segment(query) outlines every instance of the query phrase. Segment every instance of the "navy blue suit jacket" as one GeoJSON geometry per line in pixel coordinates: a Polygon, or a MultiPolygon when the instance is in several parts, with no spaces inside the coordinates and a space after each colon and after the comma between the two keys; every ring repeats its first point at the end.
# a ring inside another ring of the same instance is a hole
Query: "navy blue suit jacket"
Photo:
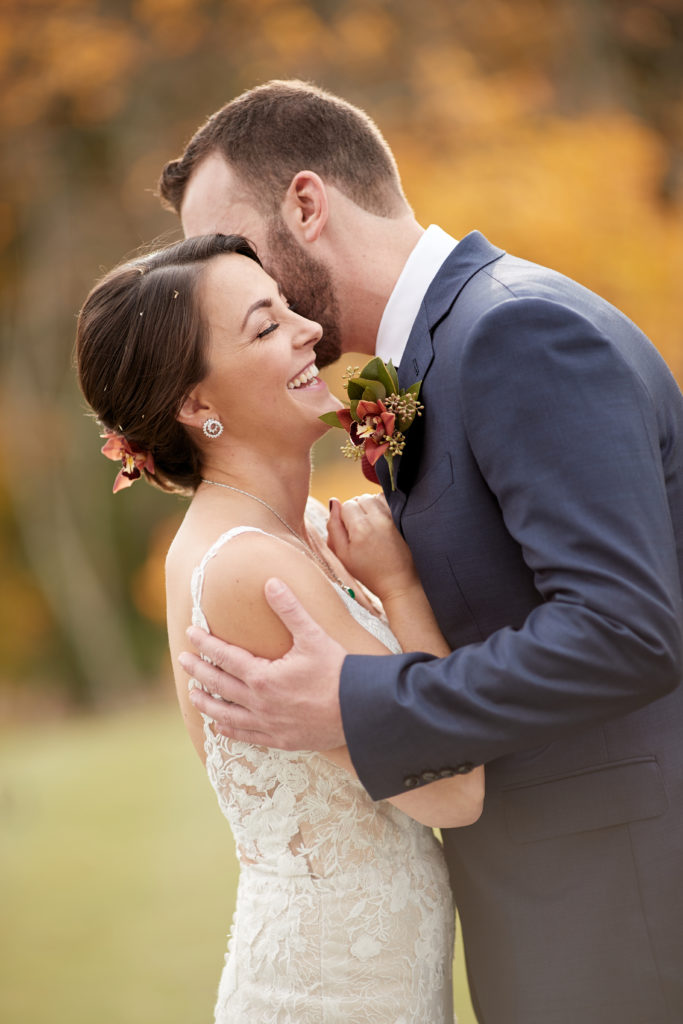
{"type": "Polygon", "coordinates": [[[452,654],[441,661],[419,653],[381,657],[349,656],[341,678],[341,705],[347,741],[360,778],[375,799],[487,762],[485,813],[476,825],[443,833],[463,933],[473,999],[483,1024],[679,1024],[683,1019],[683,685],[683,396],[661,358],[638,328],[607,302],[558,273],[507,255],[475,231],[458,244],[427,291],[398,372],[403,387],[421,379],[425,414],[411,428],[393,494],[387,490],[394,518],[409,543],[422,581],[452,654]]]}

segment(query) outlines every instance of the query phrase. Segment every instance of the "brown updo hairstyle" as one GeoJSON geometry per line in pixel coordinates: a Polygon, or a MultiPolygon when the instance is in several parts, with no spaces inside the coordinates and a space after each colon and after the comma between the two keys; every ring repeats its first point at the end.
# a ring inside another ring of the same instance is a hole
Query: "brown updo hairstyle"
{"type": "Polygon", "coordinates": [[[79,315],[76,339],[76,360],[80,388],[98,420],[104,427],[122,434],[132,446],[151,453],[155,466],[154,476],[143,470],[148,480],[166,491],[194,492],[201,479],[199,450],[177,416],[189,393],[207,374],[208,331],[199,303],[199,282],[206,263],[221,254],[235,253],[260,262],[250,243],[242,236],[217,234],[191,238],[122,265],[106,274],[90,292],[79,315]]]}

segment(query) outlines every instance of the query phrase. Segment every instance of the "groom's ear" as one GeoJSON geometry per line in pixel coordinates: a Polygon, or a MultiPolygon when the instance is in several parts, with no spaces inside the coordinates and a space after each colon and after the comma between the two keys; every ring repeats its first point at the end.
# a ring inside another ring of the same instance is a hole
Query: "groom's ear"
{"type": "Polygon", "coordinates": [[[282,204],[281,211],[283,219],[296,238],[302,242],[309,243],[317,241],[327,222],[328,214],[328,198],[325,183],[316,172],[304,170],[297,173],[291,181],[282,204]]]}

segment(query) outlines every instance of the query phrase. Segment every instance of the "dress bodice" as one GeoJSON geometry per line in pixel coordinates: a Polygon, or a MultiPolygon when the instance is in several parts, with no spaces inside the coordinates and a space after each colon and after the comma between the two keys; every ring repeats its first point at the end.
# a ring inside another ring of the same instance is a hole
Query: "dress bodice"
{"type": "MultiPolygon", "coordinates": [[[[360,783],[339,766],[315,752],[277,750],[229,739],[214,732],[212,720],[204,715],[204,733],[207,771],[221,808],[232,828],[240,862],[287,874],[323,878],[333,873],[373,867],[378,845],[395,850],[398,865],[424,837],[425,829],[384,800],[375,804],[360,783]]],[[[225,544],[246,532],[264,532],[252,527],[237,527],[219,536],[195,570],[192,579],[193,624],[210,629],[201,605],[205,575],[211,562],[225,544]]],[[[399,653],[401,648],[385,621],[367,610],[338,586],[334,588],[353,617],[392,652],[399,653]]]]}
{"type": "MultiPolygon", "coordinates": [[[[215,732],[213,720],[203,715],[207,773],[233,834],[241,869],[236,912],[216,1007],[216,1024],[256,1021],[272,1024],[451,1024],[450,969],[453,931],[451,898],[441,848],[431,832],[386,801],[374,802],[357,779],[317,752],[272,749],[232,740],[215,732]]],[[[232,539],[256,528],[239,526],[218,537],[192,575],[192,622],[211,631],[201,605],[205,579],[215,555],[232,539]]],[[[401,650],[387,623],[330,582],[353,617],[392,652],[401,650]]]]}

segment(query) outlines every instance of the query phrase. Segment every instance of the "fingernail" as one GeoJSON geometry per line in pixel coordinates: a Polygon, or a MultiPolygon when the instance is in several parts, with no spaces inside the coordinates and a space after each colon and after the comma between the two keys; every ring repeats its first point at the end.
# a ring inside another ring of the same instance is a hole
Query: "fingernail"
{"type": "Polygon", "coordinates": [[[265,586],[267,590],[272,596],[283,593],[285,588],[283,582],[276,578],[272,578],[267,581],[265,586]]]}
{"type": "Polygon", "coordinates": [[[192,625],[186,628],[186,636],[194,642],[201,640],[203,637],[208,635],[208,633],[200,627],[192,625]]]}
{"type": "Polygon", "coordinates": [[[178,661],[183,669],[186,671],[189,671],[191,666],[191,657],[185,652],[181,652],[178,656],[178,661]]]}

